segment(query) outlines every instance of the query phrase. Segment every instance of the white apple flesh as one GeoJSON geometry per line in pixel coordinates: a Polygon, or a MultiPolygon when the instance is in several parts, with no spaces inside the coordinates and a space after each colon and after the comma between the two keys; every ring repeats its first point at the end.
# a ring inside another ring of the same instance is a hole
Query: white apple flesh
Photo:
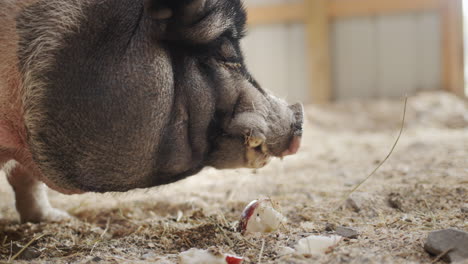
{"type": "Polygon", "coordinates": [[[257,233],[267,233],[272,232],[280,228],[280,226],[287,220],[275,207],[279,206],[270,199],[259,199],[251,202],[247,205],[242,213],[240,222],[239,223],[239,230],[242,234],[257,233]]]}
{"type": "Polygon", "coordinates": [[[180,264],[242,264],[243,258],[231,255],[221,253],[216,249],[211,248],[207,250],[193,248],[179,254],[180,264]]]}
{"type": "Polygon", "coordinates": [[[315,255],[322,254],[326,253],[336,247],[338,243],[342,240],[342,237],[336,235],[328,237],[326,236],[315,236],[313,235],[308,237],[300,239],[296,245],[295,248],[296,253],[304,255],[315,255]]]}

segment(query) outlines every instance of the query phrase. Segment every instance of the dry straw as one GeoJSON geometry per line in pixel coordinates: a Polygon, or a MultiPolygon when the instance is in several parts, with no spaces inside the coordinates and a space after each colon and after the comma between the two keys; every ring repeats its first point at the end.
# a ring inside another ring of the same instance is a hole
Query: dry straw
{"type": "Polygon", "coordinates": [[[398,136],[395,141],[389,153],[388,154],[378,165],[371,173],[360,182],[350,191],[345,195],[343,200],[340,202],[340,206],[342,204],[359,188],[370,178],[380,169],[383,164],[385,164],[394,151],[401,137],[404,128],[406,116],[407,107],[408,97],[405,97],[404,105],[403,114],[400,130],[398,136]]]}

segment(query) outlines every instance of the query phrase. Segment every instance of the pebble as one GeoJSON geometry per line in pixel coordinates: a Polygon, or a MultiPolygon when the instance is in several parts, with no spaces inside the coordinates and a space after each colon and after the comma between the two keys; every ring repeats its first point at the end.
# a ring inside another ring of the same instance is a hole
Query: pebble
{"type": "Polygon", "coordinates": [[[390,207],[398,210],[403,211],[403,209],[402,198],[400,194],[396,193],[390,193],[387,199],[387,201],[390,207]]]}
{"type": "Polygon", "coordinates": [[[460,230],[454,229],[447,229],[443,230],[435,231],[429,234],[426,242],[423,248],[428,252],[436,256],[440,255],[450,249],[452,249],[442,258],[445,260],[451,262],[456,262],[466,260],[468,260],[468,233],[460,230]]]}
{"type": "Polygon", "coordinates": [[[92,258],[91,261],[92,262],[97,262],[95,263],[100,262],[103,260],[103,259],[98,256],[96,256],[92,258]]]}
{"type": "Polygon", "coordinates": [[[339,227],[336,228],[336,232],[335,233],[340,236],[345,238],[354,239],[358,237],[359,236],[359,232],[353,229],[352,228],[339,226],[339,227]]]}
{"type": "Polygon", "coordinates": [[[468,204],[466,204],[461,208],[461,212],[464,213],[468,213],[468,204]]]}
{"type": "Polygon", "coordinates": [[[345,207],[361,215],[369,217],[376,217],[379,215],[375,208],[380,208],[385,207],[385,201],[384,197],[377,195],[364,192],[356,192],[351,194],[349,198],[347,199],[345,207]]]}
{"type": "MultiPolygon", "coordinates": [[[[19,255],[18,259],[26,260],[30,260],[38,258],[41,254],[41,252],[31,247],[27,247],[29,248],[24,249],[22,253],[19,255]]],[[[18,252],[23,248],[14,243],[12,248],[14,253],[15,252],[18,252]]]]}
{"type": "Polygon", "coordinates": [[[346,201],[346,207],[351,209],[355,212],[360,212],[361,210],[361,208],[359,202],[356,201],[356,199],[350,198],[349,197],[346,201]]]}
{"type": "Polygon", "coordinates": [[[332,231],[335,231],[336,229],[336,225],[332,223],[326,223],[325,227],[325,231],[330,231],[328,232],[332,231]]]}

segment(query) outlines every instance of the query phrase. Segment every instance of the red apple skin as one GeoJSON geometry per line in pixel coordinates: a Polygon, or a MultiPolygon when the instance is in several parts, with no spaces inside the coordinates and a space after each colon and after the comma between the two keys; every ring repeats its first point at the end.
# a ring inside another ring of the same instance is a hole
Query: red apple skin
{"type": "Polygon", "coordinates": [[[260,201],[258,200],[254,200],[248,204],[243,211],[241,215],[241,217],[238,228],[238,231],[244,234],[246,230],[248,222],[250,219],[250,218],[260,203],[260,201]]]}
{"type": "Polygon", "coordinates": [[[234,256],[228,256],[230,255],[226,256],[226,263],[229,264],[241,264],[243,262],[243,258],[238,257],[234,256]]]}

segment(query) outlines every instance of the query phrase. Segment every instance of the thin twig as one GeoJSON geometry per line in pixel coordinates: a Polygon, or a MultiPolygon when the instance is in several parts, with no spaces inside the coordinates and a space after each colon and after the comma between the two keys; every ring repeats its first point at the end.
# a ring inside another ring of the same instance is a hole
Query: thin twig
{"type": "Polygon", "coordinates": [[[9,258],[8,262],[14,261],[17,257],[21,255],[30,245],[41,238],[45,236],[45,234],[43,234],[39,236],[32,239],[20,250],[13,256],[10,258],[9,258]]]}
{"type": "Polygon", "coordinates": [[[446,250],[437,256],[431,263],[432,264],[436,263],[437,262],[447,254],[454,249],[452,248],[450,248],[446,250]]]}
{"type": "Polygon", "coordinates": [[[346,194],[344,199],[340,202],[340,205],[350,197],[352,193],[353,193],[363,184],[379,170],[382,165],[386,162],[393,153],[401,137],[404,128],[406,116],[407,107],[408,97],[405,97],[404,105],[403,116],[399,133],[390,151],[383,161],[381,161],[375,169],[363,180],[354,187],[351,191],[346,194]]]}
{"type": "Polygon", "coordinates": [[[106,233],[108,232],[110,225],[110,218],[108,218],[106,224],[106,226],[103,232],[100,237],[103,238],[106,233]]]}
{"type": "Polygon", "coordinates": [[[7,242],[8,235],[5,235],[5,236],[2,243],[2,247],[4,247],[6,244],[6,240],[7,242]]]}
{"type": "Polygon", "coordinates": [[[260,251],[258,260],[258,264],[261,264],[261,262],[264,250],[265,244],[265,239],[262,240],[262,245],[260,251]]]}
{"type": "Polygon", "coordinates": [[[223,223],[225,226],[229,226],[229,224],[223,212],[221,210],[218,214],[223,222],[223,223]]]}
{"type": "Polygon", "coordinates": [[[244,237],[242,235],[242,240],[248,244],[252,247],[256,249],[259,249],[258,246],[253,243],[249,241],[244,237]]]}
{"type": "Polygon", "coordinates": [[[228,243],[230,248],[233,248],[234,246],[234,244],[232,240],[228,237],[226,233],[222,228],[216,221],[215,224],[217,227],[222,233],[225,238],[225,239],[228,243]]]}
{"type": "Polygon", "coordinates": [[[191,247],[192,249],[193,245],[187,238],[188,237],[182,237],[182,240],[187,244],[190,249],[191,247]]]}
{"type": "Polygon", "coordinates": [[[430,216],[432,220],[433,224],[434,223],[436,222],[436,218],[433,212],[429,206],[427,200],[423,198],[422,200],[424,203],[430,214],[430,216]]]}
{"type": "Polygon", "coordinates": [[[13,249],[13,242],[14,241],[10,240],[10,252],[9,257],[7,263],[10,263],[11,257],[12,259],[13,249]]]}
{"type": "Polygon", "coordinates": [[[107,221],[106,226],[103,232],[100,236],[94,243],[92,248],[89,254],[91,255],[93,252],[95,248],[100,241],[102,241],[102,240],[107,232],[108,232],[110,224],[110,218],[108,218],[107,221]]]}

